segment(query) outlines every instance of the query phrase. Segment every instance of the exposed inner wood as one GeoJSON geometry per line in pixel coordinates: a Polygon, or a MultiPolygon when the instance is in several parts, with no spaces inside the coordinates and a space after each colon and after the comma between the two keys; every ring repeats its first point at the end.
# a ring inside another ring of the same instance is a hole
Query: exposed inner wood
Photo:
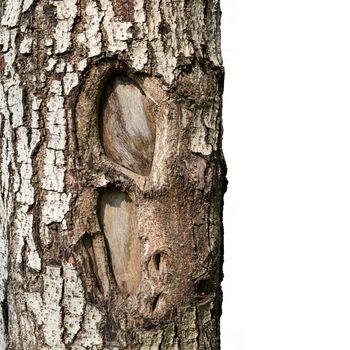
{"type": "Polygon", "coordinates": [[[136,293],[141,279],[141,257],[141,248],[139,239],[137,235],[136,226],[136,209],[134,204],[128,195],[120,191],[108,191],[101,195],[99,206],[99,217],[101,226],[106,237],[110,253],[111,263],[112,268],[115,279],[118,286],[123,293],[132,295],[136,293]]]}
{"type": "Polygon", "coordinates": [[[155,129],[154,124],[151,119],[149,106],[151,102],[135,84],[129,79],[125,77],[115,77],[108,82],[103,94],[101,101],[100,118],[100,134],[103,147],[107,156],[117,163],[141,175],[148,175],[151,169],[154,150],[155,138],[155,129]]]}

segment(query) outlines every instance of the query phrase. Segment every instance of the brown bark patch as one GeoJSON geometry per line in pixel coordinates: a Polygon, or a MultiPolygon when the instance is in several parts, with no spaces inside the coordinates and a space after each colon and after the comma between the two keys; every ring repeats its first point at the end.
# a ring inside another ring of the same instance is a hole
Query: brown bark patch
{"type": "Polygon", "coordinates": [[[119,18],[123,21],[128,22],[132,22],[134,19],[134,0],[114,0],[113,2],[116,13],[119,18]]]}

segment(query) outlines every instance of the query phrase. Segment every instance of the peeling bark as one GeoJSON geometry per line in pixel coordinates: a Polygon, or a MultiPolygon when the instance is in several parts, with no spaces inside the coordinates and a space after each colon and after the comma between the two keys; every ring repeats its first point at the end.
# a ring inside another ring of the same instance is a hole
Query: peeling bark
{"type": "Polygon", "coordinates": [[[220,12],[218,0],[173,1],[167,0],[7,0],[0,3],[0,135],[0,349],[176,349],[181,350],[220,349],[219,322],[221,310],[222,246],[222,198],[225,187],[225,167],[221,149],[221,103],[223,72],[220,50],[220,12]]]}

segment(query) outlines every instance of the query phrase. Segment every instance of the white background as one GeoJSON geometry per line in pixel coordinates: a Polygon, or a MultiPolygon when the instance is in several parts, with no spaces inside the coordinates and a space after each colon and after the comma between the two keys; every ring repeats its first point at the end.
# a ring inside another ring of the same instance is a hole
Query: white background
{"type": "Polygon", "coordinates": [[[221,0],[223,52],[226,75],[224,102],[224,151],[228,166],[229,187],[225,199],[225,233],[224,298],[222,324],[222,350],[350,350],[350,1],[328,0],[221,0]]]}

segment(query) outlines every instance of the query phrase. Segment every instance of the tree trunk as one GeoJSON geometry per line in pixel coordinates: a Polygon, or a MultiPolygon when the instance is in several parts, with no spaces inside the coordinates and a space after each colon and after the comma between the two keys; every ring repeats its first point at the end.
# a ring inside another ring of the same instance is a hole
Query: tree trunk
{"type": "Polygon", "coordinates": [[[1,26],[0,31],[0,125],[2,138],[0,148],[1,180],[0,217],[0,349],[219,349],[219,321],[221,310],[222,248],[222,198],[225,187],[225,168],[221,150],[221,102],[223,73],[220,51],[219,21],[220,17],[219,0],[6,0],[0,3],[1,26]]]}

